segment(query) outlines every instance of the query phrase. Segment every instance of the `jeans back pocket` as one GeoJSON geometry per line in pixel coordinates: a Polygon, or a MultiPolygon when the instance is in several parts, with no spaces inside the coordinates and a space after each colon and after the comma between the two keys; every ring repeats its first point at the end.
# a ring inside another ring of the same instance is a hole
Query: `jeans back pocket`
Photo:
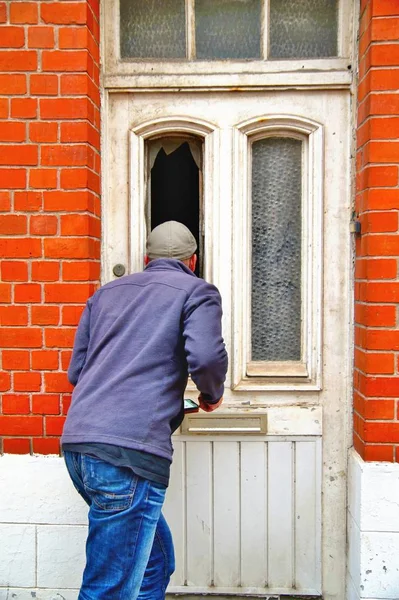
{"type": "Polygon", "coordinates": [[[120,511],[125,510],[132,505],[135,490],[137,483],[137,477],[132,470],[127,467],[121,467],[113,465],[95,457],[88,455],[82,455],[82,477],[85,491],[96,505],[103,510],[108,511],[120,511]]]}

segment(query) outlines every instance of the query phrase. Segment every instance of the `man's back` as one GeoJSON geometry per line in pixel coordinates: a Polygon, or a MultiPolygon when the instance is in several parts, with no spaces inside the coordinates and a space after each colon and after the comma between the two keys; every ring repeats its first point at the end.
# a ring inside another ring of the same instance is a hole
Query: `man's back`
{"type": "Polygon", "coordinates": [[[151,262],[143,273],[128,276],[104,286],[90,299],[78,329],[73,356],[68,374],[71,382],[76,385],[70,410],[64,430],[63,443],[100,442],[141,450],[170,459],[172,454],[170,436],[183,417],[183,394],[187,380],[187,371],[210,403],[215,402],[222,396],[227,360],[220,329],[221,307],[220,295],[215,287],[198,278],[179,260],[159,259],[151,262]]]}

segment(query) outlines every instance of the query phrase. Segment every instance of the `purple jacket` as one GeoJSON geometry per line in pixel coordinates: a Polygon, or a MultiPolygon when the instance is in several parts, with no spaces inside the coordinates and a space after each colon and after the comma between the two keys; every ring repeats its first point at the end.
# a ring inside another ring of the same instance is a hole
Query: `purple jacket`
{"type": "Polygon", "coordinates": [[[216,287],[198,278],[180,261],[169,259],[158,259],[150,262],[143,272],[127,276],[103,286],[88,301],[77,331],[68,377],[75,388],[62,439],[62,443],[98,442],[112,444],[148,452],[172,460],[171,434],[183,420],[183,394],[186,387],[188,372],[208,403],[216,403],[223,394],[227,363],[227,356],[221,332],[221,297],[216,287]]]}

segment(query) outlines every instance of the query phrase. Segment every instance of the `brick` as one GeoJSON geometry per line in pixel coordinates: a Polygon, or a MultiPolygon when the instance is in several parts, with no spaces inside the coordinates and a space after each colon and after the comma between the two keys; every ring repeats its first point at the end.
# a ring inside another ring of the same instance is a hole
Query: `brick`
{"type": "Polygon", "coordinates": [[[30,414],[30,400],[28,395],[23,395],[11,394],[3,396],[2,405],[3,413],[6,414],[30,414]]]}
{"type": "Polygon", "coordinates": [[[85,307],[83,306],[62,306],[62,325],[69,325],[74,326],[78,325],[80,318],[85,307]]]}
{"type": "Polygon", "coordinates": [[[93,284],[56,283],[54,284],[50,283],[45,285],[45,301],[48,303],[73,303],[86,302],[87,298],[93,293],[93,284]]]}
{"type": "Polygon", "coordinates": [[[1,192],[0,190],[0,212],[9,212],[11,209],[10,193],[8,192],[1,192]]]}
{"type": "MultiPolygon", "coordinates": [[[[58,329],[47,328],[45,332],[45,343],[48,348],[72,348],[76,331],[74,328],[56,328],[58,329]]],[[[52,391],[69,391],[67,390],[49,390],[52,391]]]]}
{"type": "Polygon", "coordinates": [[[44,209],[47,211],[67,211],[71,212],[82,211],[88,211],[93,212],[94,208],[93,195],[85,191],[84,192],[78,191],[79,192],[69,191],[53,191],[44,193],[44,209]]]}
{"type": "Polygon", "coordinates": [[[30,454],[30,440],[25,438],[5,438],[3,441],[3,449],[4,453],[17,454],[21,455],[26,454],[30,454]]]}
{"type": "Polygon", "coordinates": [[[9,114],[8,105],[9,107],[9,100],[6,98],[0,98],[0,119],[7,119],[9,114]]]}
{"type": "Polygon", "coordinates": [[[364,296],[362,299],[369,302],[381,302],[385,303],[394,302],[399,302],[399,283],[395,282],[367,282],[369,283],[362,284],[364,288],[364,296]]]}
{"type": "Polygon", "coordinates": [[[101,231],[101,227],[100,220],[94,217],[87,215],[61,215],[61,235],[79,235],[95,237],[100,237],[101,231]]]}
{"type": "Polygon", "coordinates": [[[367,86],[368,84],[368,91],[379,91],[396,90],[399,85],[399,70],[381,69],[374,69],[369,72],[365,80],[364,81],[367,86]]]}
{"type": "Polygon", "coordinates": [[[26,262],[8,261],[3,261],[1,264],[1,274],[3,281],[27,281],[28,277],[28,266],[26,262]]]}
{"type": "Polygon", "coordinates": [[[374,0],[372,7],[372,12],[373,16],[390,16],[399,15],[399,8],[397,0],[374,0]]]}
{"type": "MultiPolygon", "coordinates": [[[[0,71],[6,72],[9,71],[13,72],[20,71],[24,72],[35,71],[37,70],[37,52],[32,50],[2,50],[0,53],[0,71]]],[[[13,5],[18,4],[14,2],[13,5]]]]}
{"type": "Polygon", "coordinates": [[[21,189],[25,188],[26,184],[26,169],[6,169],[0,168],[0,188],[11,189],[21,189]]]}
{"type": "Polygon", "coordinates": [[[61,187],[64,189],[78,189],[87,188],[98,194],[100,193],[100,181],[98,175],[89,169],[85,168],[78,168],[72,169],[61,169],[61,187]]]}
{"type": "Polygon", "coordinates": [[[6,23],[7,21],[7,6],[5,2],[0,2],[0,23],[6,23]]]}
{"type": "Polygon", "coordinates": [[[13,215],[0,215],[0,235],[16,235],[23,234],[27,233],[27,221],[26,216],[20,215],[13,215]]]}
{"type": "MultiPolygon", "coordinates": [[[[80,238],[71,238],[44,239],[44,254],[46,258],[86,259],[93,258],[98,258],[100,249],[99,244],[96,240],[80,238]]],[[[1,239],[0,241],[0,251],[1,249],[1,239]]]]}
{"type": "Polygon", "coordinates": [[[25,370],[25,371],[30,369],[30,354],[28,351],[16,350],[3,350],[2,355],[2,365],[3,369],[8,370],[25,370]]]}
{"type": "Polygon", "coordinates": [[[37,348],[42,346],[42,330],[39,328],[23,328],[2,328],[2,346],[5,348],[37,348]]]}
{"type": "Polygon", "coordinates": [[[36,303],[41,302],[41,296],[42,298],[41,289],[41,285],[36,283],[23,283],[14,285],[14,299],[16,303],[36,303]]]}
{"type": "Polygon", "coordinates": [[[75,72],[83,72],[87,70],[88,54],[87,50],[66,51],[58,50],[50,51],[44,50],[42,54],[42,67],[43,71],[52,72],[52,71],[75,72]]]}
{"type": "Polygon", "coordinates": [[[37,114],[37,100],[32,98],[13,98],[11,101],[11,116],[14,118],[18,118],[27,119],[36,118],[37,114]]]}
{"type": "Polygon", "coordinates": [[[399,209],[399,190],[395,189],[372,189],[368,191],[367,206],[368,210],[382,210],[399,209]]]}
{"type": "Polygon", "coordinates": [[[43,3],[41,7],[41,17],[44,22],[62,25],[63,24],[86,24],[86,17],[87,9],[86,2],[69,2],[63,1],[62,3],[58,2],[43,3]]]}
{"type": "Polygon", "coordinates": [[[30,141],[35,142],[43,143],[44,142],[56,142],[58,134],[58,124],[49,122],[41,122],[37,123],[35,122],[29,124],[29,135],[30,141]]]}
{"type": "Polygon", "coordinates": [[[368,349],[373,350],[399,351],[399,330],[369,330],[367,334],[365,347],[368,349]]]}
{"type": "Polygon", "coordinates": [[[0,43],[0,48],[20,48],[24,46],[25,42],[25,33],[23,27],[9,26],[5,26],[1,28],[0,43]]]}
{"type": "MultiPolygon", "coordinates": [[[[13,306],[0,306],[0,322],[2,327],[7,326],[24,326],[28,324],[28,311],[27,307],[13,306]]],[[[3,347],[8,347],[5,343],[3,347]]],[[[4,337],[6,334],[4,331],[4,337]]]]}
{"type": "Polygon", "coordinates": [[[367,254],[370,256],[399,256],[399,235],[371,235],[367,240],[367,254]]]}
{"type": "Polygon", "coordinates": [[[22,258],[41,257],[41,240],[32,238],[33,239],[19,238],[4,238],[0,240],[0,254],[5,258],[22,258]]]}
{"type": "Polygon", "coordinates": [[[397,139],[399,136],[399,117],[375,117],[370,119],[369,124],[369,131],[370,139],[376,140],[377,139],[397,139]]]}
{"type": "Polygon", "coordinates": [[[62,411],[64,415],[67,415],[68,412],[71,404],[72,399],[72,395],[63,394],[62,401],[62,405],[63,411],[62,411]]]}
{"type": "Polygon", "coordinates": [[[10,23],[30,24],[34,24],[38,22],[38,2],[11,2],[10,9],[10,23]]]}
{"type": "Polygon", "coordinates": [[[46,455],[55,454],[60,455],[60,442],[59,438],[34,438],[32,443],[33,451],[34,453],[46,455]]]}
{"type": "Polygon", "coordinates": [[[394,462],[394,447],[391,445],[372,445],[368,444],[365,445],[363,459],[366,461],[375,461],[394,462]]]}
{"type": "Polygon", "coordinates": [[[56,351],[43,350],[45,351],[32,351],[32,368],[38,370],[57,370],[59,365],[59,353],[56,351]]]}
{"type": "Polygon", "coordinates": [[[72,351],[62,351],[61,354],[61,367],[63,371],[67,371],[69,367],[72,355],[72,351]]]}
{"type": "Polygon", "coordinates": [[[61,95],[87,95],[89,87],[89,78],[87,74],[61,74],[61,95]]]}
{"type": "Polygon", "coordinates": [[[382,279],[394,279],[397,277],[398,267],[396,259],[357,259],[355,267],[355,275],[356,279],[365,279],[369,280],[382,279]]]}
{"type": "Polygon", "coordinates": [[[365,400],[364,405],[364,411],[363,415],[365,419],[370,420],[384,420],[382,419],[390,420],[394,418],[395,409],[395,405],[394,400],[365,400]]]}
{"type": "Polygon", "coordinates": [[[86,27],[61,27],[59,30],[59,49],[86,49],[88,45],[88,31],[86,27]]]}
{"type": "Polygon", "coordinates": [[[54,216],[44,215],[32,216],[30,219],[30,235],[54,235],[57,233],[58,225],[58,218],[54,216]]]}
{"type": "Polygon", "coordinates": [[[93,150],[86,145],[73,144],[68,146],[56,145],[58,146],[43,146],[41,150],[41,164],[44,166],[62,166],[66,165],[70,166],[93,165],[93,150]]]}
{"type": "Polygon", "coordinates": [[[369,97],[369,108],[370,114],[375,115],[397,115],[399,111],[399,94],[387,93],[382,94],[380,93],[371,93],[369,97]]]}
{"type": "Polygon", "coordinates": [[[24,142],[26,139],[26,126],[24,123],[14,122],[7,122],[1,123],[0,121],[0,142],[24,142]]]}
{"type": "Polygon", "coordinates": [[[58,262],[43,261],[39,262],[32,262],[32,281],[59,281],[59,274],[60,266],[58,262]]]}
{"type": "Polygon", "coordinates": [[[38,192],[15,192],[14,197],[14,206],[17,211],[36,212],[41,210],[42,204],[42,193],[38,192]]]}
{"type": "Polygon", "coordinates": [[[89,101],[85,98],[79,99],[69,99],[65,98],[59,99],[53,98],[55,99],[40,99],[40,115],[42,119],[73,119],[73,120],[90,118],[91,113],[89,101]]]}
{"type": "Polygon", "coordinates": [[[0,303],[10,303],[11,301],[11,285],[7,283],[0,283],[0,303]]]}
{"type": "Polygon", "coordinates": [[[72,392],[73,386],[69,382],[67,378],[67,373],[44,373],[45,382],[45,386],[46,392],[57,392],[61,393],[68,392],[72,392]]]}
{"type": "Polygon", "coordinates": [[[15,145],[9,144],[7,145],[0,145],[0,164],[3,165],[17,166],[22,165],[38,165],[38,147],[35,145],[15,145]]]}
{"type": "Polygon", "coordinates": [[[39,26],[35,27],[28,27],[28,47],[31,48],[45,49],[46,48],[53,48],[55,43],[54,32],[54,28],[47,26],[39,26]]]}
{"type": "Polygon", "coordinates": [[[41,387],[41,373],[35,372],[16,372],[14,375],[14,390],[17,391],[30,391],[28,392],[40,391],[41,387]]]}
{"type": "Polygon", "coordinates": [[[368,161],[374,163],[386,163],[399,162],[399,142],[389,141],[390,142],[372,141],[367,145],[368,149],[368,161]]]}
{"type": "Polygon", "coordinates": [[[399,443],[399,423],[389,423],[369,422],[365,422],[364,429],[364,442],[389,443],[399,443]]]}
{"type": "Polygon", "coordinates": [[[32,398],[32,413],[37,414],[41,414],[45,415],[48,414],[55,415],[60,414],[60,396],[55,394],[44,394],[40,395],[34,395],[32,398]]]}
{"type": "Polygon", "coordinates": [[[399,181],[398,172],[398,167],[394,166],[370,166],[367,170],[367,179],[368,187],[381,187],[394,186],[398,185],[399,181]]]}
{"type": "Polygon", "coordinates": [[[100,136],[98,131],[87,122],[65,122],[61,124],[61,131],[60,142],[88,142],[97,149],[100,147],[100,136]]]}
{"type": "Polygon", "coordinates": [[[61,435],[62,433],[65,421],[65,416],[49,416],[45,417],[46,425],[46,435],[61,435]]]}
{"type": "Polygon", "coordinates": [[[0,74],[0,94],[11,95],[26,94],[27,90],[26,75],[13,73],[14,74],[0,74]]]}
{"type": "Polygon", "coordinates": [[[30,91],[32,95],[53,96],[58,94],[58,79],[57,75],[40,74],[36,74],[30,76],[30,91]]]}
{"type": "Polygon", "coordinates": [[[381,66],[397,66],[399,63],[399,47],[397,44],[387,43],[385,44],[374,44],[370,47],[369,54],[370,67],[381,66]]]}
{"type": "Polygon", "coordinates": [[[76,262],[64,262],[62,268],[62,277],[64,281],[95,281],[99,280],[100,276],[100,264],[97,262],[88,262],[78,261],[76,262]]]}
{"type": "Polygon", "coordinates": [[[40,416],[4,416],[0,417],[0,430],[3,435],[43,435],[43,418],[40,416]]]}
{"type": "Polygon", "coordinates": [[[4,392],[9,390],[11,386],[11,381],[10,374],[5,372],[1,372],[0,375],[0,391],[4,392]]]}
{"type": "Polygon", "coordinates": [[[31,169],[29,176],[29,184],[31,188],[38,189],[53,189],[57,187],[57,169],[31,169]]]}
{"type": "Polygon", "coordinates": [[[53,306],[32,306],[31,311],[31,320],[33,325],[57,325],[59,322],[59,307],[53,306]]]}
{"type": "Polygon", "coordinates": [[[3,303],[10,303],[11,301],[11,285],[7,283],[0,283],[0,302],[3,303]]]}
{"type": "Polygon", "coordinates": [[[372,377],[374,376],[367,377],[362,375],[360,378],[360,390],[362,394],[368,397],[395,398],[399,396],[399,377],[372,377]]]}
{"type": "Polygon", "coordinates": [[[394,374],[395,366],[395,357],[393,353],[373,353],[363,352],[358,349],[355,349],[355,367],[367,374],[394,374]]]}

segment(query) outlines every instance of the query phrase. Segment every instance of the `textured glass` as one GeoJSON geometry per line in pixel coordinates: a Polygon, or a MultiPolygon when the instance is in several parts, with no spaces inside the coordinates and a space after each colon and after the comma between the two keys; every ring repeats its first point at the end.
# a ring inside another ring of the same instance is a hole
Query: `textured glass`
{"type": "Polygon", "coordinates": [[[270,0],[270,58],[320,58],[337,56],[337,30],[338,0],[270,0]]]}
{"type": "Polygon", "coordinates": [[[186,58],[185,12],[185,0],[120,0],[120,34],[121,58],[186,58]]]}
{"type": "Polygon", "coordinates": [[[195,0],[196,41],[196,59],[241,59],[260,58],[261,5],[260,0],[195,0]]]}
{"type": "Polygon", "coordinates": [[[301,216],[302,144],[299,140],[287,138],[269,138],[254,142],[252,149],[252,361],[284,361],[301,359],[301,216]]]}

